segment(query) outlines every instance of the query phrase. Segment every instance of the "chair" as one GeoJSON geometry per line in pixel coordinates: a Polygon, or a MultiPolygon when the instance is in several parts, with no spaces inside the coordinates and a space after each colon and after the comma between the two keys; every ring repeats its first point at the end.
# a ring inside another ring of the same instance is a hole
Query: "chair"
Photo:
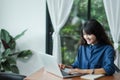
{"type": "Polygon", "coordinates": [[[13,73],[1,72],[0,73],[0,80],[23,80],[26,76],[13,73]]]}

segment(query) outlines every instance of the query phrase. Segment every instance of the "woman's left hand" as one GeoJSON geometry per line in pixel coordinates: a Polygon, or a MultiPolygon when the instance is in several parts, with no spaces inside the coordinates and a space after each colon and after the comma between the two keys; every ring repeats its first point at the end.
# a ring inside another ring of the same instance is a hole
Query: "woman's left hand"
{"type": "Polygon", "coordinates": [[[71,69],[69,72],[69,74],[80,73],[80,69],[76,68],[75,69],[71,69]]]}
{"type": "Polygon", "coordinates": [[[71,69],[69,72],[70,74],[79,73],[86,73],[86,70],[82,69],[84,70],[76,68],[75,69],[71,69]]]}

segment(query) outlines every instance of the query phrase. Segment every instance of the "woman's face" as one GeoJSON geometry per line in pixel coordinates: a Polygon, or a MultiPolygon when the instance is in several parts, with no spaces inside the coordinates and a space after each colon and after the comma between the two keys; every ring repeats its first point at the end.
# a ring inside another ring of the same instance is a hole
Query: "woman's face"
{"type": "Polygon", "coordinates": [[[87,44],[91,44],[92,45],[97,43],[97,40],[95,35],[93,34],[86,34],[83,30],[83,38],[86,40],[87,44]]]}

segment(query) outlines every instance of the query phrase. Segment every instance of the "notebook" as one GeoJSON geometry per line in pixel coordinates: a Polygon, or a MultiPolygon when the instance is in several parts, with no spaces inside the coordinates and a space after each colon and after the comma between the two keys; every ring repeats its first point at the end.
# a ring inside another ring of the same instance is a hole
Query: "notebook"
{"type": "Polygon", "coordinates": [[[102,74],[88,74],[86,75],[85,75],[79,77],[85,79],[90,80],[95,80],[106,75],[102,74]]]}
{"type": "Polygon", "coordinates": [[[56,58],[54,56],[46,54],[40,54],[42,61],[46,71],[60,77],[64,78],[68,78],[78,76],[80,76],[84,74],[76,73],[72,74],[68,74],[68,71],[71,69],[67,68],[63,69],[65,70],[60,70],[60,69],[57,62],[56,58]]]}

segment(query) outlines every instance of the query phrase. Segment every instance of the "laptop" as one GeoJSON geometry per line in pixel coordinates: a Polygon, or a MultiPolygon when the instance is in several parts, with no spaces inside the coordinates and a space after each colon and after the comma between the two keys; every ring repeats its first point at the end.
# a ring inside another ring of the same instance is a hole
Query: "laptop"
{"type": "Polygon", "coordinates": [[[70,74],[67,72],[71,69],[67,68],[63,69],[65,70],[60,70],[60,69],[57,62],[56,58],[54,56],[47,54],[40,54],[44,67],[46,71],[53,74],[62,78],[68,78],[78,76],[84,75],[79,73],[70,74]]]}

